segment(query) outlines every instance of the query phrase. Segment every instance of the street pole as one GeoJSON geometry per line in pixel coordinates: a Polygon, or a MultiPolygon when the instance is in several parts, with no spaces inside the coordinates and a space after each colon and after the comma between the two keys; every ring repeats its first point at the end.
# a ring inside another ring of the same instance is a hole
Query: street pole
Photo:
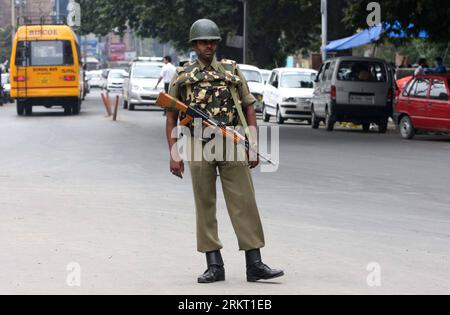
{"type": "Polygon", "coordinates": [[[11,40],[12,44],[14,43],[14,39],[17,25],[16,24],[17,20],[16,22],[15,7],[15,0],[11,0],[11,23],[12,27],[11,36],[11,40]]]}
{"type": "Polygon", "coordinates": [[[328,43],[327,40],[328,35],[327,31],[328,25],[328,13],[327,0],[322,0],[321,4],[322,22],[322,59],[324,62],[327,58],[327,53],[325,49],[328,43]]]}
{"type": "Polygon", "coordinates": [[[248,14],[247,9],[247,0],[243,0],[244,15],[243,30],[243,64],[247,64],[247,59],[248,41],[247,16],[248,14]]]}
{"type": "Polygon", "coordinates": [[[56,22],[59,23],[60,9],[60,0],[56,0],[56,22]]]}

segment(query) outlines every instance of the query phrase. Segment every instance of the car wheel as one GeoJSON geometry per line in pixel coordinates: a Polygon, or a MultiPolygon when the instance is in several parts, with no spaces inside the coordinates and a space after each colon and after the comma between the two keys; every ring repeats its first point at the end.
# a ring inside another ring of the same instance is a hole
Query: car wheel
{"type": "Polygon", "coordinates": [[[320,121],[317,117],[315,112],[313,108],[312,113],[312,119],[311,124],[313,129],[318,129],[320,125],[320,121]]]}
{"type": "Polygon", "coordinates": [[[413,138],[414,137],[416,132],[415,129],[411,120],[408,116],[405,116],[401,119],[400,123],[399,128],[400,126],[400,132],[403,138],[409,140],[413,138]]]}
{"type": "Polygon", "coordinates": [[[72,105],[64,105],[64,113],[67,117],[68,116],[72,114],[72,105]]]}
{"type": "Polygon", "coordinates": [[[33,108],[32,105],[25,105],[25,115],[27,116],[31,116],[33,112],[33,108]]]}
{"type": "Polygon", "coordinates": [[[384,134],[387,133],[388,127],[388,119],[385,119],[378,124],[378,129],[380,134],[384,134]]]}
{"type": "Polygon", "coordinates": [[[370,130],[370,128],[371,124],[369,123],[363,123],[362,126],[364,132],[369,132],[370,130]]]}
{"type": "Polygon", "coordinates": [[[326,129],[329,132],[333,131],[336,122],[331,114],[328,109],[327,109],[325,121],[326,129]]]}
{"type": "Polygon", "coordinates": [[[265,103],[263,106],[263,120],[264,122],[268,122],[270,121],[270,117],[272,117],[267,113],[267,109],[265,103]]]}
{"type": "Polygon", "coordinates": [[[128,106],[128,108],[130,111],[134,111],[135,109],[135,105],[130,103],[128,106]]]}
{"type": "Polygon", "coordinates": [[[285,120],[282,116],[281,113],[280,109],[281,108],[277,107],[276,118],[276,122],[279,124],[284,124],[285,120]]]}
{"type": "Polygon", "coordinates": [[[19,101],[17,101],[17,112],[18,116],[23,116],[25,113],[25,106],[19,101]]]}

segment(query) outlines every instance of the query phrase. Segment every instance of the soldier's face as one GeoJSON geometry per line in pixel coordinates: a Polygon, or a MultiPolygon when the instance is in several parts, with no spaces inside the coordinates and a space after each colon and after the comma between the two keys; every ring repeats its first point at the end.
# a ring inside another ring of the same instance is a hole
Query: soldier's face
{"type": "Polygon", "coordinates": [[[211,41],[201,40],[194,43],[193,44],[193,48],[201,59],[212,60],[214,56],[216,53],[218,46],[218,41],[211,41]]]}

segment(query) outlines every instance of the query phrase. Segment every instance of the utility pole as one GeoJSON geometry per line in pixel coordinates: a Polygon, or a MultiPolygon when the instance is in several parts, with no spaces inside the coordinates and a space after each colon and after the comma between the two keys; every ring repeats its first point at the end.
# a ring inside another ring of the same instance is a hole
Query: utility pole
{"type": "Polygon", "coordinates": [[[247,64],[247,60],[248,42],[248,27],[247,23],[248,9],[247,0],[242,0],[243,4],[244,17],[243,26],[243,63],[246,64],[247,64]]]}
{"type": "Polygon", "coordinates": [[[326,0],[322,0],[321,3],[322,23],[322,58],[324,62],[327,58],[327,53],[325,49],[328,43],[328,1],[326,0]]]}
{"type": "Polygon", "coordinates": [[[11,23],[12,27],[11,36],[11,40],[12,44],[14,43],[14,39],[17,26],[16,24],[17,20],[16,22],[15,5],[15,0],[11,0],[11,23]]]}
{"type": "Polygon", "coordinates": [[[56,22],[59,23],[60,13],[60,0],[56,0],[56,22]]]}

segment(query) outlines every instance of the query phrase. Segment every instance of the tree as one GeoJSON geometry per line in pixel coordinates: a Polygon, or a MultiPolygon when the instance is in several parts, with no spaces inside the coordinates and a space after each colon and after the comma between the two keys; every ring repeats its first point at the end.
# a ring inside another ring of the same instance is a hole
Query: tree
{"type": "Polygon", "coordinates": [[[5,28],[0,28],[0,64],[3,64],[5,61],[10,59],[11,51],[11,36],[12,28],[9,26],[5,28]]]}
{"type": "MultiPolygon", "coordinates": [[[[172,42],[177,49],[184,51],[189,49],[188,39],[190,26],[196,20],[202,18],[208,18],[217,22],[221,28],[223,39],[227,38],[228,34],[242,34],[242,23],[243,17],[241,0],[169,0],[163,1],[141,0],[80,0],[83,10],[83,33],[93,32],[104,35],[113,29],[120,34],[129,27],[133,29],[140,35],[144,37],[155,37],[164,42],[172,42]]],[[[250,14],[249,23],[249,56],[252,63],[262,67],[269,67],[279,64],[283,64],[287,55],[309,47],[314,44],[319,36],[320,24],[320,2],[316,0],[248,0],[250,14]]],[[[233,50],[225,46],[226,40],[222,43],[221,52],[228,57],[233,50]]]]}
{"type": "MultiPolygon", "coordinates": [[[[390,25],[389,32],[397,32],[395,33],[405,32],[407,36],[406,41],[418,36],[422,31],[426,31],[429,36],[429,40],[435,42],[442,42],[446,43],[450,41],[450,21],[448,17],[450,16],[450,2],[447,0],[384,0],[380,2],[382,11],[382,21],[390,25]],[[398,23],[401,27],[399,28],[394,26],[398,23]]],[[[373,2],[368,0],[347,0],[347,5],[345,9],[345,16],[344,21],[351,28],[355,30],[359,28],[368,28],[366,19],[368,14],[367,7],[368,3],[373,2]]]]}

